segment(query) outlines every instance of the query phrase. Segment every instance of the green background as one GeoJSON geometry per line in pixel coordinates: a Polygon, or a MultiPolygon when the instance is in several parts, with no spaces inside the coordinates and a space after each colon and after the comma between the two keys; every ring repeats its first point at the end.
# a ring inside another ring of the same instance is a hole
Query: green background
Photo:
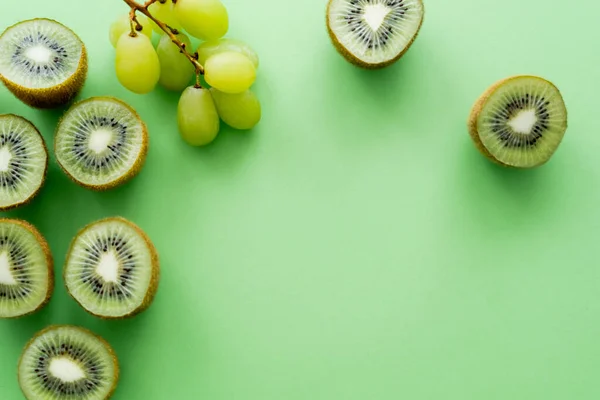
{"type": "MultiPolygon", "coordinates": [[[[23,345],[35,332],[53,322],[84,325],[106,338],[118,353],[123,375],[114,399],[301,400],[427,399],[464,400],[588,400],[600,398],[600,272],[598,261],[600,226],[600,164],[597,151],[600,145],[597,90],[600,79],[598,3],[591,0],[557,4],[541,0],[426,0],[426,19],[415,45],[397,65],[381,71],[360,71],[343,60],[334,50],[325,31],[325,1],[226,0],[231,24],[229,36],[244,39],[258,51],[262,63],[255,88],[264,106],[263,120],[254,131],[243,133],[225,128],[212,146],[200,150],[185,145],[178,136],[175,116],[178,96],[160,89],[148,96],[133,95],[118,85],[113,69],[114,51],[108,40],[108,24],[127,7],[119,0],[33,0],[5,3],[0,16],[2,27],[33,17],[54,17],[78,32],[90,50],[90,74],[81,98],[111,94],[132,104],[150,126],[151,143],[147,164],[139,177],[120,189],[98,195],[69,182],[52,158],[46,187],[32,205],[9,214],[32,221],[50,241],[59,277],[67,248],[77,230],[93,220],[114,215],[126,216],[147,231],[160,251],[163,277],[155,303],[146,313],[128,321],[104,322],[88,315],[68,298],[60,278],[50,305],[35,316],[0,323],[0,398],[21,399],[15,369],[23,345]],[[532,171],[503,170],[483,159],[469,141],[465,122],[474,100],[495,80],[521,73],[542,75],[562,90],[569,112],[569,128],[563,144],[548,165],[532,171]]],[[[61,110],[39,112],[26,107],[1,88],[0,113],[17,113],[34,121],[50,144],[61,110]]]]}

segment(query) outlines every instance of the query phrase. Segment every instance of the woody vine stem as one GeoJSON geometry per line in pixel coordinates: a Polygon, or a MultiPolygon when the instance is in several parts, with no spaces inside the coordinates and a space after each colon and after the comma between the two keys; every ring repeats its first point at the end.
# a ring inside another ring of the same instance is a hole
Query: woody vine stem
{"type": "MultiPolygon", "coordinates": [[[[136,0],[122,0],[130,6],[131,10],[129,14],[131,27],[131,36],[134,37],[143,29],[137,18],[136,12],[140,12],[146,16],[151,20],[170,37],[173,42],[193,65],[196,73],[196,88],[201,88],[200,77],[204,72],[204,67],[198,62],[198,53],[191,54],[186,50],[186,45],[179,40],[176,35],[180,32],[157,19],[149,12],[148,8],[157,1],[163,4],[169,0],[147,0],[143,5],[136,2],[136,0]]],[[[175,4],[177,0],[170,0],[175,4]]]]}

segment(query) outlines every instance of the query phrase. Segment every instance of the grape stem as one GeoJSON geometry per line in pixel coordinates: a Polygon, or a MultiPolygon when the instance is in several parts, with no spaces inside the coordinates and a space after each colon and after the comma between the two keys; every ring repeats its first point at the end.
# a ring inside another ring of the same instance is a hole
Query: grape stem
{"type": "MultiPolygon", "coordinates": [[[[137,35],[136,31],[141,31],[142,27],[136,16],[136,12],[139,12],[145,15],[150,19],[162,30],[167,34],[175,45],[177,45],[183,55],[184,54],[193,65],[196,72],[196,87],[200,89],[200,77],[204,72],[204,67],[198,62],[198,53],[191,54],[186,50],[186,45],[179,40],[176,35],[179,33],[176,29],[170,27],[153,16],[148,10],[149,6],[159,1],[164,4],[162,0],[147,0],[143,5],[138,3],[134,0],[122,0],[131,7],[130,16],[130,22],[133,36],[137,35]]],[[[174,4],[177,0],[172,0],[174,4]]]]}

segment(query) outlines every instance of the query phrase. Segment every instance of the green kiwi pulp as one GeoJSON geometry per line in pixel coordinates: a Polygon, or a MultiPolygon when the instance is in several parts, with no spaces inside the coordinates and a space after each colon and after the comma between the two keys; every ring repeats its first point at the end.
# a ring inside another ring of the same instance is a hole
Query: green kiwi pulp
{"type": "Polygon", "coordinates": [[[132,222],[122,218],[114,217],[92,223],[79,232],[71,244],[64,270],[64,279],[68,292],[85,310],[94,315],[105,319],[130,317],[141,312],[150,306],[157,290],[159,278],[159,264],[158,255],[154,246],[146,234],[132,222]]]}
{"type": "Polygon", "coordinates": [[[27,120],[19,116],[9,114],[0,116],[0,211],[6,211],[24,205],[33,199],[41,189],[45,180],[48,163],[47,149],[44,140],[34,125],[27,120]]]}
{"type": "Polygon", "coordinates": [[[508,78],[495,83],[478,99],[471,112],[469,119],[469,132],[480,152],[493,161],[501,165],[518,168],[532,168],[545,164],[554,154],[563,140],[567,127],[567,110],[560,92],[551,82],[536,76],[521,75],[508,78]]]}
{"type": "Polygon", "coordinates": [[[139,173],[145,162],[148,146],[148,135],[146,126],[136,112],[124,102],[110,97],[93,97],[72,106],[62,118],[57,128],[54,145],[58,163],[71,179],[82,186],[95,190],[105,190],[113,188],[128,181],[139,173]]]}
{"type": "Polygon", "coordinates": [[[422,0],[330,0],[327,9],[327,26],[330,37],[335,47],[348,61],[363,68],[372,69],[382,68],[390,65],[397,61],[410,47],[418,35],[424,16],[424,8],[422,0]]]}
{"type": "Polygon", "coordinates": [[[0,77],[4,84],[15,96],[28,105],[38,108],[53,108],[66,104],[76,96],[84,85],[87,75],[87,55],[85,46],[78,36],[67,27],[56,21],[42,18],[23,21],[6,29],[0,37],[0,77]]]}
{"type": "Polygon", "coordinates": [[[49,327],[35,335],[24,348],[18,367],[18,377],[20,386],[23,393],[28,400],[74,400],[78,399],[95,400],[102,400],[110,398],[116,387],[119,377],[119,367],[117,358],[113,350],[107,342],[85,329],[73,326],[63,325],[49,327]]]}
{"type": "Polygon", "coordinates": [[[54,284],[53,262],[50,250],[46,241],[35,227],[24,221],[13,219],[0,219],[0,318],[12,318],[21,317],[36,312],[45,306],[52,296],[54,284]]]}

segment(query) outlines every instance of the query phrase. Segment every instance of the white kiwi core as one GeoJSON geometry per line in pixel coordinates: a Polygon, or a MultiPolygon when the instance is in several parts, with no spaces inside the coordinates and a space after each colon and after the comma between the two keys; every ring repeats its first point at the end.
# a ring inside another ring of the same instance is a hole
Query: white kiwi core
{"type": "Polygon", "coordinates": [[[45,47],[40,45],[36,45],[27,49],[24,54],[32,61],[36,63],[49,63],[52,53],[49,49],[45,47]]]}
{"type": "Polygon", "coordinates": [[[9,285],[16,285],[17,283],[10,269],[11,266],[9,260],[8,253],[4,250],[0,255],[0,284],[9,285]]]}
{"type": "Polygon", "coordinates": [[[12,159],[12,155],[10,151],[7,147],[2,147],[0,150],[0,172],[7,172],[9,169],[10,163],[12,159]]]}
{"type": "Polygon", "coordinates": [[[522,134],[530,134],[536,123],[538,119],[536,113],[534,109],[530,109],[526,110],[522,110],[514,117],[507,124],[512,128],[514,132],[522,134]]]}
{"type": "Polygon", "coordinates": [[[113,139],[113,132],[105,129],[100,129],[91,133],[89,141],[89,148],[97,154],[104,152],[113,139]]]}
{"type": "Polygon", "coordinates": [[[380,3],[365,6],[365,10],[363,16],[363,18],[365,21],[373,31],[377,31],[381,26],[387,16],[391,11],[388,7],[380,3]]]}
{"type": "Polygon", "coordinates": [[[105,282],[112,282],[116,283],[118,280],[119,262],[113,250],[102,254],[100,259],[96,268],[96,273],[102,277],[105,282]]]}
{"type": "Polygon", "coordinates": [[[69,383],[77,381],[84,378],[86,376],[83,370],[79,364],[70,359],[66,357],[56,357],[51,360],[48,369],[51,374],[63,382],[69,383]]]}

